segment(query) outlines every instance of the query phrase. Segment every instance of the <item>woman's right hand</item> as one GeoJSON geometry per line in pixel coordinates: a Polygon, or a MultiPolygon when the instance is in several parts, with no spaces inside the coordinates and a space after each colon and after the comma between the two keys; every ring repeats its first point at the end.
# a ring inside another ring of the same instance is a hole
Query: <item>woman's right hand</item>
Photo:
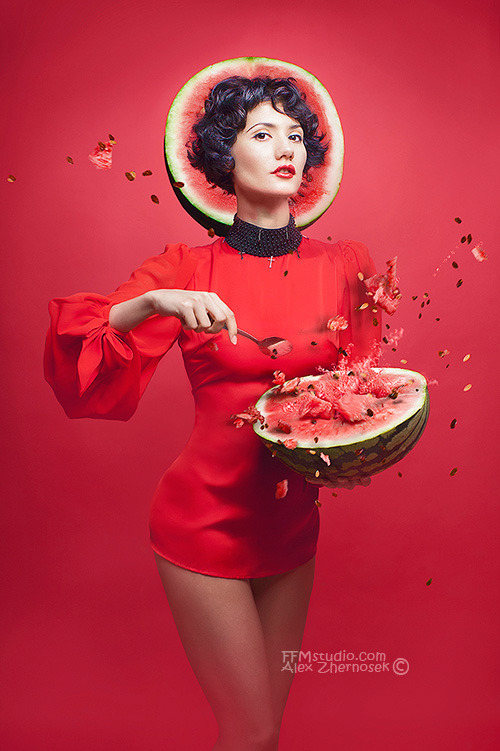
{"type": "Polygon", "coordinates": [[[230,340],[236,345],[237,339],[237,327],[234,313],[215,292],[167,289],[149,290],[148,294],[155,313],[164,316],[174,316],[179,319],[184,329],[200,333],[217,334],[223,327],[227,328],[230,340]]]}

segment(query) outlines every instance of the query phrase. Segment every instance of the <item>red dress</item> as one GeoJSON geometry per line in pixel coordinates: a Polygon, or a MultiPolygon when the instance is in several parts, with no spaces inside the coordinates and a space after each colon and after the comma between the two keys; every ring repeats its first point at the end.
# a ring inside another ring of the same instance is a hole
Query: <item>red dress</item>
{"type": "Polygon", "coordinates": [[[315,555],[319,530],[318,489],[272,456],[249,425],[237,430],[229,418],[254,403],[272,384],[273,370],[282,369],[288,378],[315,373],[316,366],[329,367],[337,361],[338,348],[354,342],[354,355],[368,353],[372,341],[380,338],[380,323],[369,307],[360,311],[355,309],[368,299],[358,273],[370,276],[376,272],[365,245],[352,242],[326,243],[303,237],[298,253],[273,258],[271,268],[269,258],[241,254],[220,238],[206,246],[190,248],[182,244],[168,245],[163,254],[147,259],[125,284],[108,296],[84,293],[50,301],[52,324],[48,332],[45,357],[45,375],[69,417],[90,417],[129,420],[159,361],[176,340],[181,348],[195,403],[195,426],[187,445],[160,480],[150,510],[151,545],[158,554],[182,567],[218,577],[250,578],[280,573],[300,566],[315,555]],[[293,342],[292,352],[276,361],[262,354],[254,343],[240,336],[235,347],[224,329],[217,336],[184,331],[177,318],[153,316],[127,334],[109,327],[108,315],[111,305],[135,297],[154,287],[216,291],[235,313],[238,326],[258,338],[279,335],[293,342]],[[337,313],[343,315],[351,325],[343,332],[330,332],[326,322],[337,313]],[[286,498],[275,500],[276,483],[286,478],[290,484],[286,498]]]}

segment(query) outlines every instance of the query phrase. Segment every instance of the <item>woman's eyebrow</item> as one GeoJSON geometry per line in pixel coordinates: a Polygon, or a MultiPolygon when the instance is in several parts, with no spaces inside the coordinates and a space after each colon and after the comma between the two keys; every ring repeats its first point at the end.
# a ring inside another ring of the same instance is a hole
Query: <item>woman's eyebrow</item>
{"type": "MultiPolygon", "coordinates": [[[[259,123],[255,124],[246,130],[248,132],[254,128],[260,126],[262,126],[270,128],[276,128],[275,124],[271,123],[267,123],[263,122],[264,123],[259,123]]],[[[291,125],[289,126],[289,130],[297,129],[303,127],[299,124],[295,124],[297,125],[291,125]]]]}

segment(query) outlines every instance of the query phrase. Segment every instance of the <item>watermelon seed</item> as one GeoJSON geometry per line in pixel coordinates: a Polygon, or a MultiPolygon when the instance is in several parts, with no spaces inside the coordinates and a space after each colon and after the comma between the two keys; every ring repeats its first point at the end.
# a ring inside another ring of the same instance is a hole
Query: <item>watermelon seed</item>
{"type": "Polygon", "coordinates": [[[470,390],[472,388],[472,384],[467,384],[464,388],[463,390],[466,391],[470,390]]]}
{"type": "Polygon", "coordinates": [[[66,159],[68,162],[68,163],[72,164],[74,163],[72,158],[69,156],[67,156],[66,159]]]}
{"type": "Polygon", "coordinates": [[[142,176],[149,176],[153,174],[151,170],[145,170],[144,172],[143,170],[142,176]]]}
{"type": "Polygon", "coordinates": [[[379,325],[379,321],[375,318],[374,317],[372,322],[374,326],[378,326],[379,325]]]}
{"type": "Polygon", "coordinates": [[[459,279],[456,285],[458,289],[463,284],[463,280],[461,279],[459,279]]]}
{"type": "Polygon", "coordinates": [[[387,329],[390,329],[390,325],[386,323],[385,325],[387,329]]]}
{"type": "Polygon", "coordinates": [[[455,428],[457,421],[457,419],[455,418],[451,421],[450,426],[450,428],[453,429],[455,428]]]}
{"type": "Polygon", "coordinates": [[[115,141],[115,139],[113,135],[109,134],[108,135],[108,139],[111,141],[115,141]]]}
{"type": "Polygon", "coordinates": [[[458,468],[456,467],[452,469],[449,474],[451,475],[449,476],[453,476],[458,472],[458,468]]]}
{"type": "Polygon", "coordinates": [[[401,478],[402,477],[402,473],[400,472],[398,472],[398,476],[401,478]]]}
{"type": "Polygon", "coordinates": [[[104,143],[100,141],[98,141],[98,145],[101,151],[105,149],[106,147],[104,143]]]}
{"type": "Polygon", "coordinates": [[[424,298],[428,298],[429,297],[429,293],[428,292],[424,292],[424,298]]]}
{"type": "Polygon", "coordinates": [[[455,261],[452,262],[452,267],[456,269],[458,268],[458,263],[455,261]]]}
{"type": "Polygon", "coordinates": [[[316,435],[314,438],[314,442],[316,443],[320,440],[319,439],[316,435]]]}
{"type": "Polygon", "coordinates": [[[159,204],[159,199],[155,194],[151,195],[151,199],[155,204],[159,204]]]}
{"type": "Polygon", "coordinates": [[[423,301],[421,304],[421,308],[423,308],[425,306],[425,302],[423,301]]]}
{"type": "Polygon", "coordinates": [[[284,273],[285,278],[288,274],[288,270],[285,270],[284,273]]]}
{"type": "Polygon", "coordinates": [[[130,181],[132,181],[135,179],[136,175],[136,173],[134,172],[125,172],[125,174],[126,178],[130,181]]]}
{"type": "Polygon", "coordinates": [[[211,237],[211,238],[215,236],[215,232],[213,228],[209,228],[207,232],[208,236],[211,237]]]}
{"type": "Polygon", "coordinates": [[[16,177],[14,175],[10,174],[9,176],[8,174],[7,180],[8,182],[12,182],[16,181],[16,177]]]}
{"type": "Polygon", "coordinates": [[[308,453],[312,455],[315,455],[317,452],[314,450],[310,449],[309,451],[308,449],[308,453]]]}
{"type": "Polygon", "coordinates": [[[317,479],[320,475],[320,474],[319,470],[316,470],[315,472],[315,476],[317,479]]]}
{"type": "Polygon", "coordinates": [[[173,187],[177,188],[181,188],[184,187],[184,182],[178,181],[173,183],[173,187]]]}
{"type": "Polygon", "coordinates": [[[327,241],[331,242],[332,239],[331,236],[327,236],[327,241]]]}
{"type": "Polygon", "coordinates": [[[373,410],[372,411],[369,407],[367,410],[367,413],[370,417],[374,415],[373,410]]]}
{"type": "Polygon", "coordinates": [[[440,318],[436,318],[435,320],[439,322],[440,320],[440,318]]]}
{"type": "Polygon", "coordinates": [[[465,243],[467,239],[467,237],[465,236],[463,236],[460,241],[461,243],[465,243]]]}
{"type": "Polygon", "coordinates": [[[364,274],[362,272],[358,272],[357,276],[360,281],[363,281],[364,279],[364,274]]]}
{"type": "Polygon", "coordinates": [[[317,422],[317,420],[315,419],[311,419],[311,424],[316,424],[317,422]]]}
{"type": "Polygon", "coordinates": [[[315,504],[319,507],[321,507],[321,502],[317,499],[315,499],[315,504]]]}
{"type": "Polygon", "coordinates": [[[388,344],[388,340],[387,337],[384,336],[382,339],[384,343],[388,344]]]}
{"type": "Polygon", "coordinates": [[[427,306],[430,302],[430,299],[429,298],[426,302],[427,306]]]}
{"type": "Polygon", "coordinates": [[[317,342],[315,341],[311,341],[311,345],[314,346],[318,345],[317,344],[317,342]]]}
{"type": "Polygon", "coordinates": [[[429,586],[432,582],[432,578],[431,578],[426,582],[426,586],[429,586]]]}
{"type": "Polygon", "coordinates": [[[420,319],[422,317],[422,313],[420,313],[418,317],[420,319]]]}
{"type": "Polygon", "coordinates": [[[467,243],[470,244],[472,240],[472,236],[473,235],[469,234],[467,236],[467,243]]]}
{"type": "Polygon", "coordinates": [[[334,497],[338,497],[338,494],[336,492],[332,491],[332,496],[334,497]]]}
{"type": "Polygon", "coordinates": [[[412,296],[412,299],[413,301],[417,300],[417,296],[415,295],[416,296],[412,296]]]}
{"type": "Polygon", "coordinates": [[[389,398],[393,399],[397,399],[398,395],[398,392],[395,390],[394,390],[389,394],[389,398]]]}
{"type": "Polygon", "coordinates": [[[460,224],[463,221],[458,217],[457,217],[453,220],[456,222],[460,224]]]}

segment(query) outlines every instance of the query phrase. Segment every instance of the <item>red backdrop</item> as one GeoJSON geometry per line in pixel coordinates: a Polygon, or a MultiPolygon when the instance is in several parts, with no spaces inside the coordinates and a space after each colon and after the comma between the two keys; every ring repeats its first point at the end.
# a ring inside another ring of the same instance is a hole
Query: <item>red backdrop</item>
{"type": "Polygon", "coordinates": [[[397,253],[404,299],[390,327],[405,330],[396,352],[386,346],[384,364],[398,365],[402,359],[434,381],[430,421],[421,442],[402,462],[355,491],[322,492],[321,531],[316,580],[304,641],[306,651],[386,652],[389,672],[321,674],[317,669],[296,677],[285,718],[281,745],[289,751],[329,748],[420,751],[424,747],[446,751],[498,748],[498,462],[491,421],[496,403],[484,409],[489,369],[497,366],[498,190],[498,56],[495,0],[381,0],[251,3],[115,0],[78,2],[19,0],[2,7],[2,177],[3,230],[2,293],[4,432],[2,584],[2,747],[15,751],[122,751],[210,749],[216,734],[215,722],[183,652],[149,548],[147,521],[149,500],[159,477],[184,444],[192,424],[191,398],[178,351],[169,353],[146,392],[136,415],[127,424],[67,419],[41,375],[48,299],[81,291],[111,292],[146,256],[161,252],[166,242],[204,243],[207,235],[180,209],[163,172],[162,137],[166,112],[179,87],[203,66],[233,56],[260,55],[289,60],[314,72],[330,90],[340,113],[346,140],[345,176],[335,204],[307,233],[318,238],[349,238],[367,243],[380,270],[397,253]],[[86,155],[110,133],[116,138],[111,171],[96,170],[86,155]],[[480,264],[460,237],[470,232],[489,257],[480,264]],[[392,663],[399,657],[409,661],[408,673],[396,675],[392,663]],[[123,174],[132,169],[140,176],[132,183],[123,174]]]}

